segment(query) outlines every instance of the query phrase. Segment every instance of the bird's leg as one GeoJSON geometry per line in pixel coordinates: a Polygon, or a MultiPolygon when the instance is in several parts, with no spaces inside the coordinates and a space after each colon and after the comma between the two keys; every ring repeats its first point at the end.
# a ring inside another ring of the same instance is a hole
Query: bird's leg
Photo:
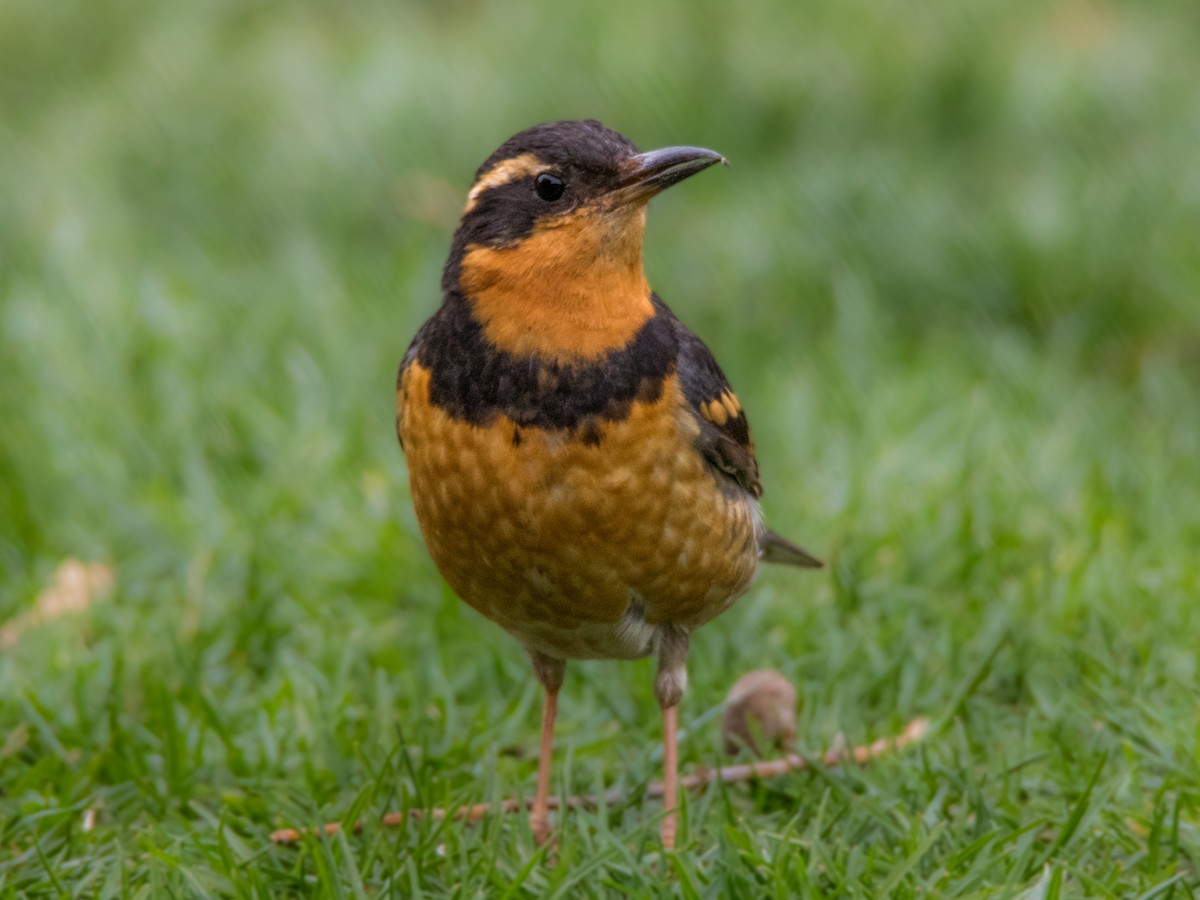
{"type": "Polygon", "coordinates": [[[557,706],[557,696],[563,680],[566,662],[530,649],[534,672],[545,691],[539,754],[539,761],[536,790],[530,816],[530,825],[537,846],[544,844],[549,834],[548,805],[551,771],[553,732],[557,706]]]}
{"type": "Polygon", "coordinates": [[[661,837],[664,848],[670,851],[674,848],[677,824],[676,820],[678,756],[677,751],[677,723],[678,705],[687,686],[687,660],[689,641],[687,632],[679,626],[664,626],[660,634],[658,668],[655,680],[655,695],[663,711],[664,766],[663,795],[665,813],[661,828],[661,837]]]}

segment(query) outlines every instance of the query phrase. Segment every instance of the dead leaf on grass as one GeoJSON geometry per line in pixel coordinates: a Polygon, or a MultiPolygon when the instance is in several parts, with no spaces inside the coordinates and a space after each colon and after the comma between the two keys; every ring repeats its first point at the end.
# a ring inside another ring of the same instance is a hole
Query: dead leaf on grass
{"type": "Polygon", "coordinates": [[[0,647],[13,646],[28,629],[70,614],[82,612],[96,599],[105,595],[112,589],[114,578],[112,570],[107,564],[98,562],[87,563],[71,558],[62,562],[55,571],[48,584],[39,594],[32,608],[10,620],[0,627],[0,647]]]}

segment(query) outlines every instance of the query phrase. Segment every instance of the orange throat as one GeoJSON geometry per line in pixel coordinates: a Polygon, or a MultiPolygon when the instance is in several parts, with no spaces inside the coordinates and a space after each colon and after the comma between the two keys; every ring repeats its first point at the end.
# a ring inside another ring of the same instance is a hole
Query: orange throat
{"type": "Polygon", "coordinates": [[[487,338],[498,349],[517,356],[529,356],[566,363],[593,360],[627,344],[646,321],[654,315],[649,286],[643,271],[641,247],[646,211],[640,208],[609,211],[583,210],[536,229],[529,237],[509,248],[469,247],[462,260],[460,284],[487,338]]]}

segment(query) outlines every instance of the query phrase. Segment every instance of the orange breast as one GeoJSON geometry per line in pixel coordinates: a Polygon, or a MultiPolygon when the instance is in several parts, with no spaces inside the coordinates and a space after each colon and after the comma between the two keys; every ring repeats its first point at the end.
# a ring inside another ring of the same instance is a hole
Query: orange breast
{"type": "Polygon", "coordinates": [[[673,623],[695,628],[723,610],[748,586],[757,565],[758,508],[748,494],[720,483],[691,445],[698,427],[684,406],[678,382],[672,375],[655,401],[633,403],[629,416],[619,421],[598,421],[586,440],[568,431],[518,427],[503,415],[482,427],[452,417],[429,402],[429,372],[414,362],[405,372],[400,385],[398,422],[408,462],[414,507],[429,550],[444,577],[465,601],[533,648],[560,658],[630,657],[648,654],[650,626],[673,623]]]}

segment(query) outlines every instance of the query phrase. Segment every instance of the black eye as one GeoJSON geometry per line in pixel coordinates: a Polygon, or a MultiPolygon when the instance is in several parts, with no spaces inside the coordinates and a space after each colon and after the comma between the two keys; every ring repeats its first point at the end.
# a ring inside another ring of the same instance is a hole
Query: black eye
{"type": "Polygon", "coordinates": [[[540,173],[535,180],[535,189],[537,194],[542,201],[552,202],[560,199],[565,190],[565,184],[561,177],[548,173],[540,173]]]}

